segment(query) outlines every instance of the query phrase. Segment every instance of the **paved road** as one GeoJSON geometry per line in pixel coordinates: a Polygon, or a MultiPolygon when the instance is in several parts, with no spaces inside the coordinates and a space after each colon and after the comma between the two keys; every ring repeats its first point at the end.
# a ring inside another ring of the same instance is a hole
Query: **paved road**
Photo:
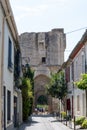
{"type": "Polygon", "coordinates": [[[71,129],[67,127],[60,122],[59,122],[54,118],[50,116],[44,115],[40,115],[38,116],[34,116],[33,115],[31,124],[27,123],[22,125],[19,130],[71,130],[71,129]]]}

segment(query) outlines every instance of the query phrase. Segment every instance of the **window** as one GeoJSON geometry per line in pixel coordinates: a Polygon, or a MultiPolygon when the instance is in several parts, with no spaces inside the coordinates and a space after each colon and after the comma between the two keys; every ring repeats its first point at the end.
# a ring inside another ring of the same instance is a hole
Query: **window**
{"type": "Polygon", "coordinates": [[[42,63],[46,63],[46,58],[44,57],[42,57],[42,63]]]}
{"type": "Polygon", "coordinates": [[[77,111],[81,110],[80,109],[80,102],[79,104],[80,99],[79,98],[79,94],[77,97],[77,111]]]}
{"type": "Polygon", "coordinates": [[[78,63],[76,59],[76,74],[75,72],[76,78],[78,78],[78,63]]]}
{"type": "Polygon", "coordinates": [[[42,42],[39,42],[39,44],[43,46],[44,42],[40,41],[42,42]]]}
{"type": "Polygon", "coordinates": [[[71,75],[72,73],[71,78],[74,82],[74,63],[72,63],[71,68],[71,75]]]}
{"type": "Polygon", "coordinates": [[[8,46],[8,68],[11,69],[12,69],[13,65],[12,64],[12,43],[9,37],[8,46]]]}
{"type": "Polygon", "coordinates": [[[85,73],[85,57],[86,56],[82,55],[82,73],[85,73]]]}
{"type": "Polygon", "coordinates": [[[82,101],[83,105],[82,104],[83,107],[83,115],[85,115],[85,108],[86,110],[85,101],[85,94],[82,95],[83,99],[82,98],[83,103],[82,101]]]}
{"type": "Polygon", "coordinates": [[[8,89],[7,94],[7,118],[8,124],[11,119],[11,93],[8,89]]]}
{"type": "Polygon", "coordinates": [[[39,45],[40,50],[43,50],[44,48],[44,43],[45,42],[41,41],[40,40],[39,45]]]}
{"type": "Polygon", "coordinates": [[[71,108],[70,99],[67,99],[67,110],[70,110],[71,108]]]}

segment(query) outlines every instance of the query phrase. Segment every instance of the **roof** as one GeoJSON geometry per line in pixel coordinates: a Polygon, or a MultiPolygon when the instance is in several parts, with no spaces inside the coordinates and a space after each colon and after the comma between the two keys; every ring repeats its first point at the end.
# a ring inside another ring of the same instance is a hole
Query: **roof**
{"type": "Polygon", "coordinates": [[[71,63],[73,59],[84,45],[87,40],[87,30],[86,30],[81,39],[74,48],[69,56],[68,60],[67,61],[63,63],[58,72],[65,68],[71,63]]]}
{"type": "Polygon", "coordinates": [[[69,54],[69,59],[73,59],[83,46],[84,44],[87,40],[87,30],[86,30],[81,39],[77,44],[75,47],[72,51],[70,55],[69,54]]]}

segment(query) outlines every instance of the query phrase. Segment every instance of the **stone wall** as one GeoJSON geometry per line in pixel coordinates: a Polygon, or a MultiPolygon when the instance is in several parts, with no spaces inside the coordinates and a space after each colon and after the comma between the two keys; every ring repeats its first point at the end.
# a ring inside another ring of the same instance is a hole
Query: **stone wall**
{"type": "Polygon", "coordinates": [[[19,36],[20,45],[22,52],[22,54],[23,62],[24,64],[27,59],[29,63],[31,66],[37,66],[42,64],[42,58],[44,57],[46,61],[46,65],[50,65],[55,66],[62,65],[62,64],[64,61],[64,53],[66,46],[66,40],[65,35],[63,31],[63,29],[55,29],[49,32],[35,33],[24,33],[19,36]]]}
{"type": "MultiPolygon", "coordinates": [[[[66,38],[63,29],[54,29],[48,32],[30,33],[24,33],[19,36],[19,40],[22,54],[22,64],[24,65],[28,63],[35,71],[35,77],[34,75],[35,80],[34,93],[36,93],[38,92],[40,96],[40,91],[42,95],[42,91],[43,91],[43,95],[45,94],[44,87],[46,85],[47,81],[48,78],[49,80],[50,74],[51,72],[55,72],[54,73],[58,71],[59,67],[63,64],[64,60],[64,53],[66,46],[66,38]],[[39,75],[43,75],[43,78],[41,78],[41,76],[39,75]],[[45,81],[44,81],[44,77],[46,78],[45,81]],[[41,79],[41,82],[40,81],[40,77],[41,79]],[[37,78],[38,76],[39,78],[39,79],[37,78]],[[43,83],[43,81],[44,82],[44,86],[43,83]],[[42,84],[40,83],[42,82],[42,84]],[[36,80],[37,79],[39,80],[36,80]]],[[[35,97],[36,95],[35,99],[37,99],[38,98],[36,94],[35,97]]],[[[53,103],[50,100],[48,101],[51,103],[53,103]]]]}

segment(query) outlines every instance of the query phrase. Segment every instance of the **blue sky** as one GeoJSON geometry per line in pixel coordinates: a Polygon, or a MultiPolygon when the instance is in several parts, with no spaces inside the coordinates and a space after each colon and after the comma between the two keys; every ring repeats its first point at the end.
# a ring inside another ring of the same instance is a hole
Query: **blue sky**
{"type": "MultiPolygon", "coordinates": [[[[65,33],[82,28],[87,27],[87,0],[10,0],[12,9],[14,14],[15,19],[19,34],[23,33],[24,32],[45,32],[49,31],[54,28],[64,28],[64,31],[65,33]]],[[[83,29],[72,33],[66,34],[66,46],[65,57],[65,61],[66,61],[70,53],[75,46],[81,38],[83,34],[85,31],[85,29],[83,29]]]]}

